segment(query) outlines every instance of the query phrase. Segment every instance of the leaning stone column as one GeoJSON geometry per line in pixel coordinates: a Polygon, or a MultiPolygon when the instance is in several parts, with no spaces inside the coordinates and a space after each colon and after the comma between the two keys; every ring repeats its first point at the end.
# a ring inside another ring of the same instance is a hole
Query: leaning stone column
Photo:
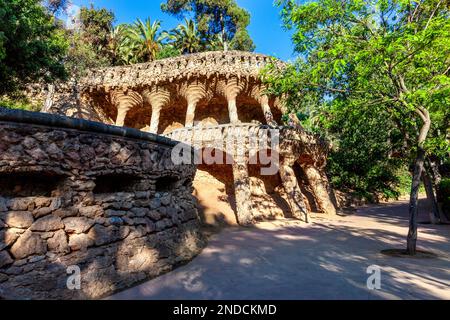
{"type": "Polygon", "coordinates": [[[125,122],[126,116],[129,110],[136,106],[142,105],[142,97],[136,92],[129,90],[118,91],[116,90],[111,93],[112,96],[111,99],[117,110],[116,126],[124,126],[125,122]]]}
{"type": "Polygon", "coordinates": [[[275,121],[269,105],[269,97],[263,92],[267,89],[263,86],[256,86],[252,88],[251,92],[251,96],[260,104],[267,124],[271,126],[278,126],[277,122],[275,121]]]}
{"type": "Polygon", "coordinates": [[[194,125],[195,114],[196,106],[198,102],[196,101],[188,100],[188,105],[187,110],[185,123],[185,127],[193,127],[194,125]]]}
{"type": "Polygon", "coordinates": [[[316,200],[319,207],[324,213],[332,215],[336,215],[336,210],[335,206],[332,201],[327,187],[328,183],[327,178],[320,174],[318,169],[311,165],[306,165],[302,166],[302,170],[303,169],[311,187],[313,191],[316,200]]]}
{"type": "Polygon", "coordinates": [[[247,164],[243,162],[234,162],[233,167],[234,186],[235,190],[236,211],[237,219],[239,224],[245,226],[251,225],[253,221],[251,209],[251,196],[250,181],[247,164]]]}
{"type": "Polygon", "coordinates": [[[293,217],[300,220],[304,217],[305,222],[309,222],[309,217],[304,200],[303,195],[300,188],[294,171],[292,167],[295,162],[294,159],[285,159],[280,165],[280,174],[283,185],[286,192],[293,217]]]}
{"type": "Polygon", "coordinates": [[[151,121],[150,126],[150,133],[158,133],[159,122],[160,118],[160,113],[162,108],[169,103],[170,99],[170,92],[163,88],[159,87],[155,87],[150,89],[143,92],[143,98],[151,105],[152,109],[151,121]]]}
{"type": "Polygon", "coordinates": [[[276,121],[275,121],[272,113],[270,107],[269,103],[269,99],[267,95],[263,95],[260,100],[261,105],[264,116],[268,125],[276,127],[278,125],[276,121]]]}

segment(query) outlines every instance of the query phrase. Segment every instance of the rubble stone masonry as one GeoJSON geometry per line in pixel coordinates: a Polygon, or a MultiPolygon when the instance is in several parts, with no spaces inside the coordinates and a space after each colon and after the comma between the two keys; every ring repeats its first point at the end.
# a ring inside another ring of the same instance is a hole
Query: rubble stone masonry
{"type": "Polygon", "coordinates": [[[0,297],[16,299],[88,299],[102,297],[171,270],[174,266],[189,261],[200,252],[205,242],[199,230],[199,220],[192,193],[192,182],[195,172],[194,165],[174,165],[171,160],[171,151],[175,142],[169,139],[133,129],[114,127],[98,123],[52,115],[0,109],[0,297]],[[76,284],[78,267],[80,272],[80,289],[70,290],[66,284],[76,284]]]}

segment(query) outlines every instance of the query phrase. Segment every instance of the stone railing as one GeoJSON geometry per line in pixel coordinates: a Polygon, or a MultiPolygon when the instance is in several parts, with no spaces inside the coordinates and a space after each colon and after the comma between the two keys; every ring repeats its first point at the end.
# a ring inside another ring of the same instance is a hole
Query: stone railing
{"type": "MultiPolygon", "coordinates": [[[[313,158],[321,158],[320,161],[325,161],[321,155],[327,155],[326,144],[318,137],[298,128],[283,126],[278,127],[249,123],[242,123],[238,124],[228,124],[213,126],[183,128],[177,129],[165,135],[168,138],[199,148],[217,148],[226,151],[232,155],[236,155],[240,147],[244,148],[246,154],[259,151],[265,149],[274,149],[282,155],[291,155],[296,157],[305,156],[313,158]]],[[[315,159],[314,163],[320,159],[315,159]]]]}
{"type": "Polygon", "coordinates": [[[232,51],[224,52],[221,51],[217,52],[206,52],[159,60],[147,63],[91,70],[85,78],[80,81],[81,85],[87,88],[107,87],[111,89],[118,87],[136,88],[142,86],[149,86],[156,84],[168,83],[183,79],[189,80],[191,78],[197,79],[202,77],[209,78],[213,76],[221,75],[227,78],[231,76],[242,78],[259,78],[260,70],[269,63],[274,63],[281,67],[285,66],[282,62],[268,56],[264,55],[238,51],[232,51]]]}
{"type": "Polygon", "coordinates": [[[11,110],[0,108],[0,298],[25,299],[50,299],[99,298],[170,270],[176,265],[188,261],[198,254],[204,242],[199,230],[199,220],[192,192],[192,182],[195,172],[195,165],[175,165],[171,159],[171,150],[177,143],[167,138],[135,130],[65,117],[11,110]],[[80,290],[70,290],[66,283],[77,286],[76,274],[79,270],[81,278],[80,290]],[[68,282],[68,270],[76,277],[68,282]]]}
{"type": "Polygon", "coordinates": [[[213,126],[207,126],[203,127],[199,126],[188,128],[183,128],[177,129],[165,135],[167,137],[173,140],[180,141],[186,144],[191,145],[197,148],[209,148],[213,147],[225,150],[227,147],[232,148],[231,152],[235,153],[237,148],[241,147],[245,147],[246,149],[257,148],[261,146],[266,146],[270,149],[273,134],[278,132],[278,130],[269,126],[249,123],[242,123],[238,124],[228,124],[213,126]]]}

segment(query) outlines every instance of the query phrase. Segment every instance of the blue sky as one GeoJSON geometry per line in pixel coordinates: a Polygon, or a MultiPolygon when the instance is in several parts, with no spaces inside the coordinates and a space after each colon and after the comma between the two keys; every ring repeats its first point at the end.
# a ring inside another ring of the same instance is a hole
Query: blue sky
{"type": "MultiPolygon", "coordinates": [[[[273,0],[237,0],[238,4],[249,11],[251,15],[251,23],[249,27],[249,31],[252,38],[256,45],[256,52],[275,56],[283,60],[288,60],[292,58],[293,51],[289,33],[282,28],[279,13],[279,9],[273,5],[273,0]]],[[[114,12],[116,16],[116,23],[128,23],[132,22],[138,18],[144,19],[148,17],[161,20],[164,29],[171,29],[177,25],[179,21],[169,15],[162,13],[160,9],[160,4],[163,0],[135,0],[131,1],[121,0],[72,0],[73,10],[82,5],[88,5],[92,2],[96,8],[103,7],[108,8],[114,12]]]]}

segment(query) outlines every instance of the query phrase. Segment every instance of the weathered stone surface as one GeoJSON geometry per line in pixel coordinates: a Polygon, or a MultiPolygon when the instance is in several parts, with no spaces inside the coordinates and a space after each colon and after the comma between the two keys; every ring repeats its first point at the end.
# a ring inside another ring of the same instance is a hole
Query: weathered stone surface
{"type": "Polygon", "coordinates": [[[14,228],[8,228],[8,229],[0,231],[0,250],[2,250],[7,247],[13,244],[19,237],[23,232],[23,230],[14,228]]]}
{"type": "Polygon", "coordinates": [[[51,198],[43,197],[38,197],[34,199],[34,201],[36,208],[49,207],[52,201],[52,199],[51,198]]]}
{"type": "Polygon", "coordinates": [[[12,264],[14,261],[10,256],[8,252],[6,251],[0,251],[0,268],[1,268],[9,264],[12,264]]]}
{"type": "Polygon", "coordinates": [[[69,245],[70,249],[74,251],[81,250],[86,250],[86,249],[94,244],[94,241],[86,234],[73,234],[69,236],[69,245]]]}
{"type": "Polygon", "coordinates": [[[66,233],[62,230],[58,230],[54,235],[53,237],[47,240],[48,250],[56,253],[63,254],[67,253],[70,251],[66,233]]]}
{"type": "MultiPolygon", "coordinates": [[[[185,229],[198,228],[182,224],[168,227],[168,218],[162,223],[165,229],[158,233],[155,223],[163,218],[160,212],[151,214],[150,203],[156,208],[163,208],[160,199],[155,200],[155,181],[158,177],[172,175],[181,180],[194,178],[194,165],[173,165],[170,160],[172,146],[158,141],[161,137],[151,140],[124,137],[122,132],[118,135],[88,133],[86,125],[82,131],[27,124],[0,122],[0,162],[9,164],[0,166],[0,251],[1,255],[0,278],[0,294],[2,298],[61,299],[90,299],[99,297],[127,287],[138,281],[167,272],[173,264],[189,260],[177,250],[183,246],[185,229]],[[67,266],[78,265],[83,269],[83,281],[82,290],[71,291],[66,289],[67,266]],[[31,184],[19,182],[17,187],[4,191],[1,184],[2,174],[9,174],[13,171],[33,178],[31,184]],[[162,246],[162,242],[167,242],[165,257],[151,254],[152,248],[162,246]],[[142,164],[142,156],[146,151],[149,155],[146,165],[142,164]],[[121,266],[129,266],[129,270],[117,268],[119,259],[121,266]],[[123,246],[130,251],[120,251],[123,246]],[[128,252],[129,257],[121,254],[128,252]],[[7,135],[11,138],[2,139],[7,135]]],[[[164,200],[168,207],[177,207],[177,202],[186,201],[194,203],[190,190],[181,188],[172,190],[172,198],[164,200]]],[[[73,120],[63,120],[67,124],[73,120]]],[[[197,239],[202,242],[200,234],[197,239]]]]}
{"type": "Polygon", "coordinates": [[[114,227],[105,227],[100,225],[96,225],[89,231],[88,235],[90,239],[94,242],[96,246],[99,246],[117,241],[119,237],[118,233],[118,229],[114,227]]]}
{"type": "Polygon", "coordinates": [[[8,207],[13,211],[25,211],[33,208],[34,206],[34,198],[30,197],[28,198],[18,198],[10,199],[8,202],[8,207]]]}
{"type": "Polygon", "coordinates": [[[161,219],[161,214],[159,212],[155,211],[150,211],[148,214],[148,218],[149,216],[152,220],[157,221],[161,219]]]}
{"type": "Polygon", "coordinates": [[[48,207],[44,207],[42,208],[37,209],[33,212],[33,216],[36,218],[39,218],[47,215],[51,213],[52,211],[52,209],[48,207]]]}
{"type": "Polygon", "coordinates": [[[76,234],[84,233],[89,230],[94,223],[94,221],[90,219],[88,219],[84,217],[71,217],[63,220],[63,222],[65,226],[65,231],[69,233],[78,233],[76,234]]]}
{"type": "Polygon", "coordinates": [[[103,213],[103,211],[102,207],[97,205],[98,206],[93,206],[83,207],[79,208],[79,211],[80,215],[91,218],[93,218],[103,213]]]}
{"type": "Polygon", "coordinates": [[[105,216],[108,217],[121,217],[126,215],[127,213],[126,211],[112,210],[105,210],[105,216]]]}
{"type": "Polygon", "coordinates": [[[61,218],[77,216],[79,211],[75,208],[71,207],[70,208],[58,209],[53,212],[54,215],[59,217],[61,218]]]}
{"type": "Polygon", "coordinates": [[[145,208],[132,208],[131,211],[136,217],[142,217],[146,216],[149,212],[149,209],[145,208]]]}
{"type": "Polygon", "coordinates": [[[167,206],[171,203],[172,198],[171,194],[167,194],[165,195],[160,198],[161,202],[162,205],[167,206]]]}
{"type": "Polygon", "coordinates": [[[58,230],[64,228],[64,224],[62,222],[61,218],[51,215],[41,218],[34,222],[30,228],[31,231],[38,231],[45,232],[58,230]]]}
{"type": "Polygon", "coordinates": [[[33,220],[33,216],[30,212],[26,211],[10,211],[6,216],[5,222],[11,227],[16,228],[26,228],[30,227],[33,223],[34,219],[33,220]]]}
{"type": "Polygon", "coordinates": [[[25,233],[21,235],[11,248],[11,254],[17,259],[22,259],[27,257],[31,255],[38,255],[45,254],[47,250],[45,245],[40,236],[30,231],[26,231],[25,233]]]}
{"type": "Polygon", "coordinates": [[[0,197],[0,212],[3,212],[8,210],[7,205],[6,199],[2,197],[0,197]]]}

